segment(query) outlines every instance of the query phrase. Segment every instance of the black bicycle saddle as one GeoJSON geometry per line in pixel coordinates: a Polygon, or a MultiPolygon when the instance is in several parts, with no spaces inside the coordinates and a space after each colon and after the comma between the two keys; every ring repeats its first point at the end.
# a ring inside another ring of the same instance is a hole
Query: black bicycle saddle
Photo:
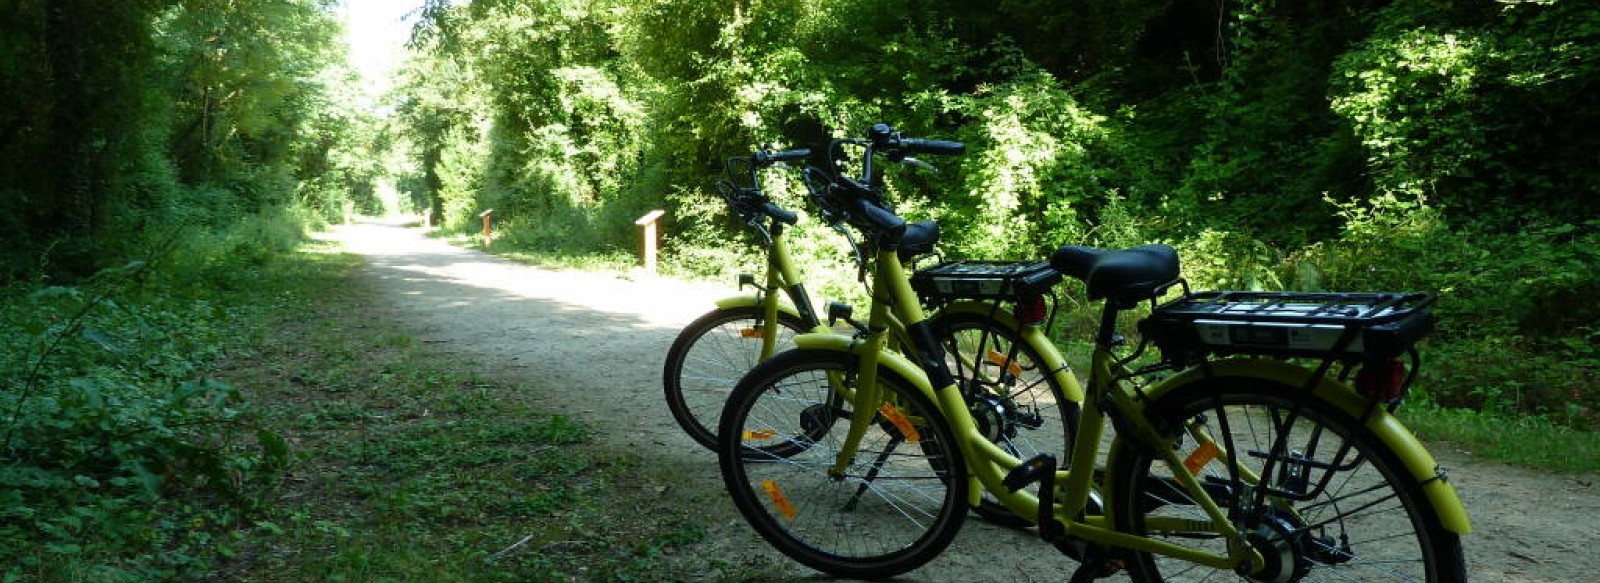
{"type": "Polygon", "coordinates": [[[1171,246],[1163,244],[1152,244],[1120,250],[1106,250],[1074,245],[1063,246],[1051,255],[1050,265],[1065,275],[1084,281],[1090,300],[1110,298],[1123,306],[1154,298],[1161,289],[1178,279],[1180,271],[1178,254],[1171,246]]]}

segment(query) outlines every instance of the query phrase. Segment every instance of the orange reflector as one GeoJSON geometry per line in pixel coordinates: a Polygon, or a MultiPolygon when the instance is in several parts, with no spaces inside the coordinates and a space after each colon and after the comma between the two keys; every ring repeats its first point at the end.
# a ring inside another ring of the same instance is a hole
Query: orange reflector
{"type": "Polygon", "coordinates": [[[757,328],[744,328],[740,330],[740,337],[745,339],[760,338],[761,336],[761,331],[757,328]]]}
{"type": "Polygon", "coordinates": [[[905,415],[896,407],[891,403],[886,402],[881,404],[878,410],[884,417],[900,431],[907,442],[918,442],[920,439],[920,434],[905,415]]]}
{"type": "Polygon", "coordinates": [[[987,356],[987,360],[994,365],[1004,368],[1013,377],[1020,377],[1022,370],[1021,366],[1014,361],[1009,359],[1004,355],[996,351],[990,351],[987,356]]]}
{"type": "Polygon", "coordinates": [[[760,430],[744,430],[743,435],[744,439],[749,440],[765,440],[773,437],[777,433],[775,430],[767,429],[760,430]]]}
{"type": "Polygon", "coordinates": [[[1183,461],[1184,465],[1192,475],[1198,475],[1201,469],[1212,460],[1216,459],[1221,452],[1219,448],[1212,442],[1208,442],[1203,443],[1183,461]]]}
{"type": "Polygon", "coordinates": [[[765,480],[761,482],[761,486],[764,491],[773,502],[780,514],[786,519],[792,519],[796,516],[797,511],[773,480],[765,480]]]}

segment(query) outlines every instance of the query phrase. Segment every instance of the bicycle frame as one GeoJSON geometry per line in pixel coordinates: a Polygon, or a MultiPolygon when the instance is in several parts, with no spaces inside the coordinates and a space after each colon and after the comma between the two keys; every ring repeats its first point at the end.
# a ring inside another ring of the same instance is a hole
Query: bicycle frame
{"type": "Polygon", "coordinates": [[[771,230],[764,284],[756,284],[753,276],[741,276],[741,288],[748,284],[757,287],[757,293],[726,297],[715,302],[718,308],[729,308],[753,306],[762,308],[764,319],[760,333],[763,340],[762,359],[770,357],[774,353],[778,313],[781,311],[799,318],[814,331],[826,331],[811,301],[798,270],[795,266],[781,225],[775,225],[771,230]],[[786,296],[790,303],[784,304],[781,298],[786,296]]]}
{"type": "MultiPolygon", "coordinates": [[[[714,303],[719,308],[759,307],[763,313],[762,327],[757,331],[762,342],[759,360],[767,360],[777,351],[778,317],[780,312],[799,318],[813,333],[825,333],[833,330],[822,321],[807,291],[784,234],[786,225],[769,217],[769,226],[754,225],[768,242],[766,269],[762,284],[756,284],[754,276],[747,274],[740,276],[740,289],[748,285],[756,287],[757,293],[725,297],[714,303]],[[787,305],[781,300],[788,297],[787,305]]],[[[882,324],[890,333],[890,347],[907,347],[912,345],[902,319],[890,312],[882,324]]],[[[969,300],[951,303],[941,310],[945,313],[969,313],[994,316],[993,304],[969,300]]],[[[1015,321],[1000,320],[1000,324],[1016,332],[1023,341],[1036,346],[1048,344],[1039,328],[1020,325],[1015,321]]],[[[1041,354],[1046,360],[1042,364],[1054,371],[1065,370],[1066,365],[1057,351],[1049,351],[1041,354]]],[[[1082,401],[1082,392],[1075,379],[1068,373],[1062,385],[1071,400],[1082,401]]],[[[756,179],[752,168],[750,180],[754,183],[756,179]]],[[[924,318],[919,308],[917,318],[924,318]]],[[[916,298],[915,292],[906,297],[916,298]]]]}
{"type": "MultiPolygon", "coordinates": [[[[747,284],[757,287],[757,293],[725,297],[715,302],[717,308],[759,307],[763,314],[762,326],[757,332],[762,340],[761,361],[770,358],[777,350],[777,319],[780,312],[797,317],[807,324],[813,333],[828,334],[833,329],[822,321],[812,302],[782,234],[781,225],[772,229],[764,284],[756,285],[753,276],[742,279],[741,287],[747,284]]],[[[1000,325],[1016,332],[1022,341],[1034,346],[1044,346],[1049,342],[1038,327],[1023,326],[994,312],[992,304],[968,300],[950,303],[942,308],[941,313],[966,313],[1000,318],[1000,325]]],[[[886,347],[911,347],[911,340],[902,319],[889,312],[882,325],[888,331],[886,347]]],[[[1051,371],[1065,371],[1067,367],[1059,351],[1041,351],[1042,366],[1051,371]]],[[[1071,373],[1060,377],[1067,398],[1076,402],[1082,402],[1082,390],[1071,373]]],[[[974,363],[964,362],[970,368],[974,363]]],[[[919,308],[918,317],[923,318],[919,308]]]]}
{"type": "MultiPolygon", "coordinates": [[[[864,339],[836,334],[803,334],[794,339],[799,347],[851,352],[859,358],[857,393],[852,396],[850,427],[831,474],[841,477],[857,454],[864,430],[874,421],[881,397],[876,388],[879,371],[902,376],[937,405],[951,426],[968,464],[969,504],[976,506],[985,490],[1018,515],[1039,516],[1040,499],[1023,488],[1013,492],[1001,484],[1008,473],[1024,463],[981,435],[945,362],[938,342],[925,332],[926,317],[895,249],[879,249],[876,254],[869,321],[864,339]],[[903,354],[883,350],[895,314],[904,322],[917,363],[903,354]]],[[[1053,483],[1062,485],[1063,498],[1051,510],[1062,534],[1095,544],[1154,553],[1220,569],[1264,564],[1263,559],[1191,472],[1173,471],[1178,483],[1205,512],[1206,520],[1156,518],[1156,528],[1218,535],[1229,541],[1227,554],[1208,552],[1118,530],[1108,520],[1109,513],[1086,515],[1090,496],[1095,490],[1096,461],[1107,419],[1117,419],[1117,448],[1136,443],[1152,448],[1170,468],[1183,468],[1183,461],[1145,417],[1131,387],[1117,380],[1133,375],[1111,351],[1109,324],[1114,322],[1114,308],[1106,307],[1102,338],[1097,339],[1087,396],[1061,362],[1059,354],[1049,342],[1039,346],[1064,388],[1078,397],[1084,410],[1073,442],[1068,469],[1055,472],[1053,483]]],[[[1407,430],[1382,408],[1374,407],[1343,383],[1294,365],[1259,359],[1223,360],[1193,368],[1143,389],[1147,396],[1157,396],[1218,375],[1265,378],[1307,387],[1362,420],[1381,441],[1399,451],[1405,467],[1440,514],[1445,529],[1462,535],[1470,530],[1462,504],[1449,483],[1440,479],[1432,458],[1407,430]]],[[[1108,500],[1106,505],[1126,504],[1132,501],[1108,500]]]]}

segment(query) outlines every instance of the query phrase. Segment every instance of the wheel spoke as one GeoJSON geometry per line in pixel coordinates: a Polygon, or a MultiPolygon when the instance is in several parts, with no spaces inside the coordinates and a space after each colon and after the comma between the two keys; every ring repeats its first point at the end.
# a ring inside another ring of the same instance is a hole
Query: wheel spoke
{"type": "MultiPolygon", "coordinates": [[[[1399,458],[1353,418],[1291,387],[1234,379],[1240,387],[1219,381],[1165,394],[1145,407],[1159,427],[1182,428],[1189,438],[1180,440],[1179,458],[1190,456],[1188,465],[1205,476],[1207,492],[1220,503],[1251,545],[1266,559],[1261,572],[1244,580],[1363,581],[1461,581],[1464,577],[1458,536],[1444,532],[1426,513],[1428,501],[1406,485],[1409,478],[1399,458]],[[1205,439],[1215,440],[1225,455],[1197,453],[1205,439]]],[[[1111,483],[1122,486],[1116,499],[1137,502],[1117,505],[1113,523],[1191,549],[1226,555],[1230,547],[1223,537],[1201,537],[1184,520],[1203,521],[1206,515],[1170,473],[1188,468],[1169,468],[1130,446],[1120,449],[1111,483]]],[[[1135,552],[1127,565],[1134,581],[1190,582],[1241,579],[1230,570],[1199,569],[1193,563],[1135,552]]]]}
{"type": "Polygon", "coordinates": [[[843,404],[834,403],[833,378],[853,382],[854,358],[831,352],[792,351],[759,365],[742,381],[729,401],[724,428],[738,432],[740,439],[724,439],[720,457],[726,485],[742,515],[775,547],[803,563],[834,575],[861,578],[887,577],[912,569],[935,556],[954,536],[965,510],[965,465],[935,407],[896,376],[879,374],[885,402],[892,402],[905,419],[892,423],[880,417],[871,422],[851,461],[838,476],[833,473],[850,422],[843,404]],[[908,431],[905,422],[914,423],[915,432],[908,431]]]}

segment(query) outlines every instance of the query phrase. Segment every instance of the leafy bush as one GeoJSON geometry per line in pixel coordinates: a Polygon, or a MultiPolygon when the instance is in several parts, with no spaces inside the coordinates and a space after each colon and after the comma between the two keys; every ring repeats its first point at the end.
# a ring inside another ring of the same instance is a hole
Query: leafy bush
{"type": "Polygon", "coordinates": [[[264,277],[262,269],[286,238],[299,236],[283,219],[260,218],[215,236],[188,238],[187,243],[216,248],[218,255],[195,249],[175,253],[162,265],[131,264],[74,287],[14,286],[1,292],[6,298],[0,319],[8,324],[0,339],[0,408],[4,463],[0,465],[0,556],[4,579],[135,581],[196,577],[227,544],[215,534],[261,503],[290,459],[286,442],[275,434],[257,427],[235,388],[205,378],[209,364],[241,340],[241,310],[199,296],[214,293],[218,284],[241,287],[247,276],[264,277]]]}
{"type": "Polygon", "coordinates": [[[1451,227],[1438,210],[1424,202],[1383,195],[1365,204],[1338,204],[1345,224],[1343,236],[1297,253],[1292,261],[1318,274],[1319,290],[1427,291],[1439,294],[1433,310],[1440,322],[1426,368],[1427,394],[1438,404],[1510,413],[1546,415],[1581,426],[1593,426],[1600,395],[1596,390],[1595,331],[1600,309],[1592,300],[1600,290],[1600,223],[1569,224],[1535,221],[1516,234],[1491,228],[1451,227]]]}
{"type": "Polygon", "coordinates": [[[1367,152],[1376,189],[1412,197],[1425,195],[1452,212],[1452,220],[1492,221],[1497,228],[1512,229],[1526,216],[1595,218],[1595,206],[1585,198],[1600,188],[1600,175],[1591,158],[1599,143],[1600,109],[1585,97],[1600,78],[1600,10],[1580,1],[1512,2],[1497,11],[1465,7],[1453,12],[1428,2],[1399,2],[1383,12],[1379,28],[1363,45],[1340,58],[1331,81],[1332,110],[1348,120],[1367,152]]]}

